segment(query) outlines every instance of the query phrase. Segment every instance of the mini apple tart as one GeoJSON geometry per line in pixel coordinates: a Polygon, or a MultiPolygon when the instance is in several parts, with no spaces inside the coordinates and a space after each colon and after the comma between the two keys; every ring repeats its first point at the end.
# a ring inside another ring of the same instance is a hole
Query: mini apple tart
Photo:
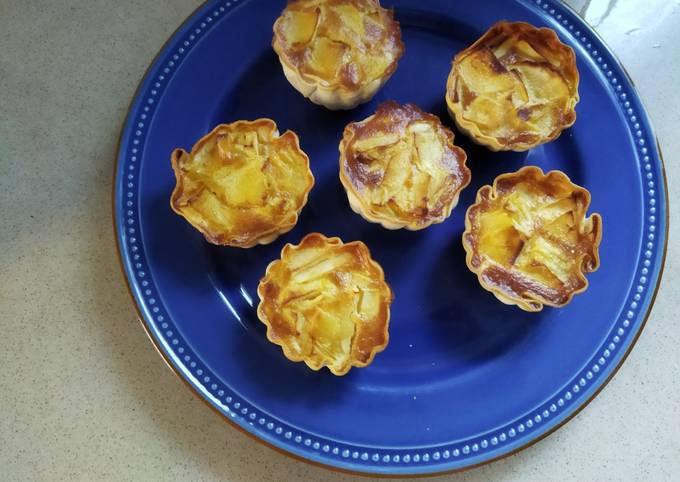
{"type": "Polygon", "coordinates": [[[350,204],[353,210],[369,221],[382,224],[385,228],[417,230],[444,221],[458,202],[460,191],[470,183],[471,174],[466,165],[466,153],[453,144],[454,134],[442,125],[438,117],[424,112],[412,104],[400,105],[390,100],[380,105],[374,114],[359,122],[350,123],[345,129],[340,146],[340,179],[346,190],[350,204]]]}
{"type": "Polygon", "coordinates": [[[313,102],[334,110],[352,108],[371,99],[393,73],[404,50],[399,25],[393,18],[393,12],[382,8],[377,0],[292,0],[288,4],[274,24],[272,46],[279,57],[286,78],[297,90],[313,102]]]}
{"type": "Polygon", "coordinates": [[[297,245],[286,244],[281,253],[281,258],[271,263],[257,289],[260,301],[257,312],[259,318],[267,327],[267,338],[273,343],[281,346],[286,357],[293,361],[303,361],[314,371],[326,366],[334,375],[345,375],[352,366],[363,367],[371,363],[376,353],[382,351],[388,343],[388,329],[392,293],[385,281],[382,269],[371,257],[367,246],[359,241],[344,244],[338,237],[328,238],[318,233],[310,233],[297,245]]]}
{"type": "Polygon", "coordinates": [[[219,125],[195,144],[190,153],[180,148],[173,150],[171,162],[177,181],[170,200],[171,208],[205,236],[208,241],[214,244],[246,248],[259,244],[267,244],[294,227],[314,182],[307,155],[301,150],[297,135],[289,130],[280,136],[275,122],[269,119],[260,119],[253,121],[242,121],[219,125]]]}
{"type": "Polygon", "coordinates": [[[504,150],[525,151],[540,144],[556,139],[564,129],[574,124],[576,118],[575,107],[579,100],[578,88],[579,76],[573,50],[561,42],[553,30],[546,28],[537,28],[527,23],[502,21],[496,24],[471,46],[455,56],[446,87],[446,100],[450,114],[459,129],[469,135],[473,141],[486,146],[494,151],[504,150]]]}
{"type": "Polygon", "coordinates": [[[538,167],[528,166],[516,172],[497,176],[492,186],[483,186],[478,192],[475,203],[467,211],[463,240],[467,265],[478,277],[480,284],[504,303],[516,305],[527,311],[540,311],[544,305],[562,307],[569,303],[575,294],[585,291],[588,285],[584,273],[593,272],[599,268],[599,249],[602,233],[602,221],[599,214],[586,215],[591,198],[587,190],[572,183],[564,173],[555,170],[545,174],[538,167]]]}

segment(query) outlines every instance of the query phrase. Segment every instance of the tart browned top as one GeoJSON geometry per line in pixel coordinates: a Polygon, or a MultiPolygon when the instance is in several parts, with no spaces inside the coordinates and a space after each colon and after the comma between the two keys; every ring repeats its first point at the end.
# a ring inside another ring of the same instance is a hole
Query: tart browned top
{"type": "Polygon", "coordinates": [[[177,182],[170,200],[172,209],[200,231],[210,243],[244,248],[271,242],[279,235],[292,229],[314,183],[307,155],[301,150],[297,136],[291,130],[279,135],[275,122],[269,119],[260,119],[253,121],[239,121],[226,125],[219,125],[195,144],[190,152],[180,149],[175,150],[170,157],[177,182]]]}
{"type": "Polygon", "coordinates": [[[476,201],[467,212],[463,244],[467,254],[467,265],[478,277],[481,284],[503,302],[517,305],[526,311],[539,311],[546,305],[559,307],[567,304],[575,294],[585,290],[588,284],[584,273],[595,271],[599,266],[598,250],[602,233],[602,222],[599,213],[586,217],[591,197],[587,190],[572,183],[564,173],[555,170],[545,174],[537,167],[530,166],[513,173],[498,176],[492,186],[483,186],[478,192],[476,201]]]}
{"type": "Polygon", "coordinates": [[[336,87],[352,91],[383,77],[389,77],[396,68],[397,62],[403,53],[399,24],[394,20],[392,11],[381,7],[378,0],[294,0],[289,2],[274,26],[273,47],[283,63],[298,73],[305,80],[312,83],[320,82],[327,87],[336,87]]]}
{"type": "Polygon", "coordinates": [[[303,361],[315,371],[326,365],[334,375],[343,375],[353,366],[363,367],[369,364],[377,352],[382,351],[388,343],[388,328],[392,293],[384,278],[383,270],[371,257],[367,246],[359,241],[344,244],[338,237],[328,238],[318,233],[310,233],[297,245],[285,244],[280,259],[270,263],[258,287],[258,294],[261,300],[257,311],[259,319],[267,326],[267,336],[270,341],[281,346],[286,357],[293,361],[303,361]]]}
{"type": "Polygon", "coordinates": [[[346,127],[340,146],[340,179],[347,192],[352,207],[368,220],[380,223],[389,228],[421,229],[447,218],[458,201],[460,191],[470,183],[471,174],[466,165],[466,153],[453,144],[454,134],[443,126],[437,116],[424,112],[412,104],[401,105],[389,100],[380,105],[374,114],[362,121],[351,123],[346,127]]]}
{"type": "Polygon", "coordinates": [[[471,46],[456,55],[447,83],[446,99],[449,110],[457,125],[479,143],[486,145],[493,150],[525,150],[558,137],[562,130],[572,125],[576,120],[575,106],[579,100],[578,90],[579,76],[573,50],[561,42],[553,30],[546,28],[537,28],[527,23],[502,21],[496,24],[471,46]]]}

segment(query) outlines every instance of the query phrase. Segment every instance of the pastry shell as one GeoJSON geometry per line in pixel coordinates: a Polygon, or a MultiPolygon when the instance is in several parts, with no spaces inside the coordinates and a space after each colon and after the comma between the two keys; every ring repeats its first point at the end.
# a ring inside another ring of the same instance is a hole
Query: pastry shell
{"type": "Polygon", "coordinates": [[[420,230],[447,219],[458,202],[460,192],[470,183],[471,175],[465,163],[467,158],[464,151],[453,144],[454,134],[442,125],[438,117],[424,112],[412,104],[401,105],[393,101],[387,101],[378,106],[376,112],[364,120],[347,125],[339,147],[340,155],[340,180],[346,191],[352,209],[370,222],[378,223],[388,229],[420,230]]]}
{"type": "Polygon", "coordinates": [[[280,259],[269,264],[257,290],[260,301],[257,310],[258,318],[266,325],[268,340],[282,347],[284,355],[291,361],[302,361],[314,371],[326,366],[334,375],[344,375],[353,367],[364,367],[370,364],[376,355],[387,346],[392,291],[385,281],[383,270],[372,258],[364,242],[356,241],[345,244],[337,237],[328,238],[318,233],[311,233],[304,237],[299,245],[286,244],[282,250],[280,259]]]}
{"type": "Polygon", "coordinates": [[[333,110],[352,108],[371,99],[395,71],[404,50],[399,25],[394,19],[393,11],[382,8],[378,0],[294,0],[289,2],[274,24],[272,46],[278,56],[286,77],[293,87],[313,102],[333,110]]]}
{"type": "Polygon", "coordinates": [[[589,191],[572,183],[562,171],[552,171],[545,174],[538,167],[528,166],[516,172],[497,176],[492,186],[483,186],[477,193],[476,201],[467,211],[462,239],[468,268],[477,275],[481,285],[504,303],[516,305],[525,311],[541,311],[544,305],[559,307],[567,305],[575,294],[585,291],[589,285],[584,273],[597,271],[600,263],[598,252],[602,234],[602,220],[599,214],[586,215],[591,199],[589,191]]]}
{"type": "Polygon", "coordinates": [[[171,208],[205,236],[206,240],[214,244],[244,248],[270,243],[280,235],[293,228],[314,184],[314,179],[309,166],[309,159],[300,147],[297,135],[289,130],[280,136],[275,122],[270,119],[258,119],[254,121],[240,121],[219,125],[195,144],[190,153],[178,147],[172,152],[171,161],[176,180],[170,202],[171,208]]]}
{"type": "Polygon", "coordinates": [[[578,88],[579,78],[574,51],[560,41],[555,32],[548,28],[537,28],[527,23],[501,21],[493,26],[471,46],[456,55],[447,82],[445,96],[449,112],[459,129],[476,142],[494,151],[508,150],[524,151],[557,138],[563,130],[573,125],[576,119],[575,107],[579,100],[578,88]]]}

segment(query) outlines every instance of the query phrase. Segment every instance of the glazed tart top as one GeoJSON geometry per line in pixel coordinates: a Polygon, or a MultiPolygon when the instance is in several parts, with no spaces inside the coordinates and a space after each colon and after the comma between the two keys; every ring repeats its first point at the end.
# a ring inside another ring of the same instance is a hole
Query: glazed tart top
{"type": "Polygon", "coordinates": [[[546,28],[536,28],[526,23],[501,22],[495,25],[470,47],[456,55],[447,85],[447,102],[462,127],[471,131],[473,137],[498,149],[511,150],[524,150],[557,137],[561,131],[575,122],[576,114],[574,108],[579,99],[578,92],[579,75],[577,69],[573,50],[561,42],[553,30],[546,28]]]}
{"type": "Polygon", "coordinates": [[[371,362],[375,354],[383,349],[388,343],[388,326],[392,294],[379,265],[371,259],[370,252],[364,243],[357,241],[345,244],[337,237],[328,238],[318,233],[308,234],[297,246],[288,244],[283,248],[280,259],[270,264],[257,290],[261,301],[257,311],[260,319],[266,326],[269,340],[281,346],[286,357],[294,361],[303,361],[315,371],[326,365],[335,375],[343,375],[353,366],[365,366],[371,362]]]}
{"type": "Polygon", "coordinates": [[[259,119],[254,121],[239,121],[226,125],[220,125],[196,143],[190,153],[178,148],[172,155],[172,165],[176,178],[176,185],[171,198],[171,207],[205,235],[207,240],[215,244],[243,247],[253,246],[261,240],[289,230],[296,223],[299,211],[304,205],[314,182],[307,155],[301,150],[297,136],[291,130],[279,135],[275,122],[269,119],[259,119]]]}
{"type": "Polygon", "coordinates": [[[362,121],[349,124],[345,129],[340,148],[340,175],[343,185],[361,202],[363,215],[374,221],[415,228],[425,227],[446,218],[457,201],[459,193],[470,181],[471,175],[465,164],[466,156],[464,151],[453,144],[454,134],[442,125],[438,117],[424,112],[412,104],[401,105],[391,100],[380,105],[374,114],[362,121]]]}
{"type": "Polygon", "coordinates": [[[356,90],[377,79],[389,77],[396,68],[397,62],[404,51],[399,25],[394,19],[392,11],[382,8],[377,0],[294,0],[288,4],[274,25],[273,47],[283,63],[298,73],[307,81],[322,83],[325,87],[335,87],[350,91],[356,90]]]}
{"type": "Polygon", "coordinates": [[[479,190],[476,202],[468,210],[463,238],[469,268],[477,274],[483,286],[505,302],[515,304],[528,311],[538,311],[545,305],[562,306],[568,303],[574,294],[586,289],[588,283],[583,273],[595,271],[599,265],[598,249],[602,232],[602,222],[598,213],[586,218],[591,196],[587,190],[572,183],[566,175],[557,170],[544,174],[539,168],[530,166],[515,172],[497,177],[492,186],[484,186],[479,190]]]}

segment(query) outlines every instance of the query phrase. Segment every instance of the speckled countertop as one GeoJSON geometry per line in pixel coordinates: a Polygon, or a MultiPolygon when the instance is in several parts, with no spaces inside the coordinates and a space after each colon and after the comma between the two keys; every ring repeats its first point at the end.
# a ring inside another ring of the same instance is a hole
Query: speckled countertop
{"type": "MultiPolygon", "coordinates": [[[[216,480],[239,481],[282,480],[343,480],[352,478],[295,461],[259,444],[230,427],[183,386],[156,353],[137,320],[118,265],[111,222],[111,182],[117,139],[128,105],[144,70],[164,41],[199,2],[195,0],[142,1],[56,0],[49,2],[0,0],[0,361],[0,478],[7,480],[216,480]]],[[[672,208],[669,250],[664,280],[646,330],[622,369],[595,401],[573,421],[542,442],[514,456],[469,472],[439,478],[464,481],[501,480],[680,480],[680,306],[680,255],[678,211],[672,208]]],[[[680,80],[680,2],[676,0],[571,0],[571,4],[591,22],[620,57],[633,78],[650,113],[665,155],[671,203],[677,201],[680,183],[680,100],[677,90],[680,80]]]]}

